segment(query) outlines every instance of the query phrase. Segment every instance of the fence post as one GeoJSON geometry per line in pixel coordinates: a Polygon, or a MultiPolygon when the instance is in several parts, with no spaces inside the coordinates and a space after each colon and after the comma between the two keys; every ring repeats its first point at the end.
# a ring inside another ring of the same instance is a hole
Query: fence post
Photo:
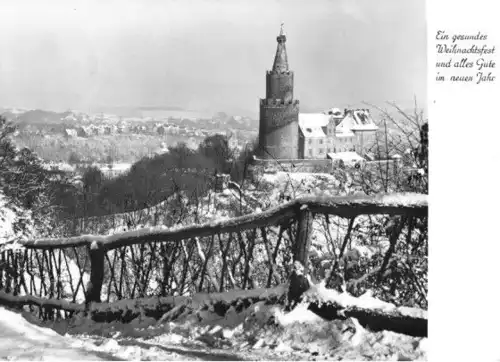
{"type": "Polygon", "coordinates": [[[297,233],[295,243],[293,246],[293,261],[294,259],[293,269],[290,278],[290,282],[288,294],[288,307],[293,308],[300,300],[303,293],[309,289],[309,282],[307,277],[309,272],[309,251],[311,240],[313,218],[313,214],[307,207],[307,205],[302,205],[298,211],[297,221],[298,221],[297,233]]]}
{"type": "Polygon", "coordinates": [[[100,296],[103,282],[104,272],[104,261],[105,253],[104,246],[101,242],[93,241],[91,244],[89,252],[90,252],[90,262],[91,266],[90,279],[89,284],[87,288],[86,303],[87,307],[93,302],[101,302],[100,296]]]}

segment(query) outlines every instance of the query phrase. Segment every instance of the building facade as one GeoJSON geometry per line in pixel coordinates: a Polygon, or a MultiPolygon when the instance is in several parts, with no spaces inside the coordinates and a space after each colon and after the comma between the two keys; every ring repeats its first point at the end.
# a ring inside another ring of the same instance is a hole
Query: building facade
{"type": "Polygon", "coordinates": [[[298,158],[298,143],[299,131],[298,127],[299,101],[293,98],[294,78],[294,73],[289,68],[286,49],[286,36],[283,30],[283,23],[277,40],[278,44],[272,70],[266,72],[266,98],[260,100],[259,141],[259,157],[263,158],[290,159],[294,159],[298,158]]]}
{"type": "Polygon", "coordinates": [[[359,109],[355,110],[346,110],[342,112],[336,110],[322,113],[299,113],[299,158],[310,159],[326,158],[329,153],[355,152],[361,155],[365,153],[372,143],[378,128],[373,121],[367,109],[359,109]]]}

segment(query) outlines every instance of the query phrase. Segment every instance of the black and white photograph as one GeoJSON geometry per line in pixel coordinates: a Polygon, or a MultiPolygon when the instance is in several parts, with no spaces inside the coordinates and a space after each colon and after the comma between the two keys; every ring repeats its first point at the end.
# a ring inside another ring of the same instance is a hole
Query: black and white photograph
{"type": "Polygon", "coordinates": [[[428,35],[425,0],[242,0],[10,1],[0,1],[0,307],[0,360],[336,360],[428,360],[428,202],[429,184],[428,35]]]}

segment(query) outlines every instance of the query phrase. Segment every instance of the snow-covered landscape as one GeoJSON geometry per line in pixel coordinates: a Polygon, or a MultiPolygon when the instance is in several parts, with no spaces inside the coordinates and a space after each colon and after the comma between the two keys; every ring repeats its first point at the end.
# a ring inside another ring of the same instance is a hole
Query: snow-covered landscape
{"type": "MultiPolygon", "coordinates": [[[[77,359],[130,360],[326,360],[426,360],[428,338],[414,337],[387,331],[371,332],[362,327],[354,318],[344,321],[326,321],[308,309],[306,303],[300,304],[291,312],[286,312],[278,305],[265,303],[273,293],[283,293],[285,288],[270,291],[265,291],[260,295],[261,300],[245,308],[235,302],[224,314],[214,308],[214,302],[221,300],[238,300],[238,294],[233,292],[215,296],[205,295],[196,295],[187,303],[188,307],[182,313],[158,320],[140,317],[127,324],[117,323],[96,323],[84,317],[60,321],[43,323],[28,313],[23,313],[25,320],[19,314],[0,308],[2,329],[0,336],[0,356],[14,359],[31,359],[41,357],[48,360],[72,356],[77,359]],[[8,342],[16,340],[15,348],[8,342]]],[[[368,296],[363,300],[366,306],[374,305],[375,301],[368,296]]]]}
{"type": "Polygon", "coordinates": [[[402,247],[397,250],[399,261],[387,265],[390,283],[378,285],[371,281],[372,263],[389,254],[393,242],[386,216],[357,214],[356,221],[323,211],[311,219],[309,255],[312,270],[307,277],[308,289],[303,292],[298,305],[290,309],[293,274],[301,275],[301,264],[292,264],[293,230],[280,222],[267,224],[246,231],[224,232],[236,220],[243,224],[291,212],[295,205],[330,208],[330,202],[357,210],[368,202],[382,208],[390,205],[409,212],[426,201],[418,194],[366,197],[357,183],[363,170],[340,170],[331,173],[287,172],[254,167],[252,178],[239,183],[230,180],[219,190],[209,190],[197,199],[180,190],[153,207],[125,213],[74,220],[73,238],[46,239],[52,235],[67,233],[64,222],[47,234],[49,220],[34,214],[9,194],[0,193],[1,211],[0,247],[3,253],[0,298],[5,306],[0,309],[2,324],[0,356],[11,359],[52,359],[63,358],[116,360],[347,360],[425,360],[427,356],[427,332],[416,331],[427,325],[425,280],[426,256],[425,249],[416,254],[411,252],[412,245],[425,237],[420,228],[401,233],[402,247]],[[167,243],[158,249],[155,243],[145,243],[140,240],[153,232],[163,236],[186,232],[193,228],[218,230],[218,245],[205,236],[185,239],[178,254],[167,243]],[[92,250],[108,245],[98,300],[103,303],[87,302],[94,284],[91,267],[92,250]],[[335,267],[358,276],[336,283],[341,291],[327,288],[328,276],[335,267]],[[422,275],[424,287],[410,279],[395,280],[392,271],[414,262],[412,278],[422,275]],[[355,313],[375,314],[380,318],[400,318],[402,325],[379,329],[371,320],[355,313]],[[111,246],[122,240],[137,240],[129,246],[111,246]],[[404,327],[405,323],[416,323],[414,332],[404,327]],[[67,244],[75,246],[57,251],[57,246],[67,244]],[[172,279],[165,272],[169,267],[173,274],[172,279]],[[180,214],[175,222],[172,212],[180,214]],[[63,310],[54,314],[54,307],[63,310]]]}
{"type": "Polygon", "coordinates": [[[429,356],[428,323],[428,126],[426,103],[418,104],[414,92],[421,90],[425,72],[410,78],[407,74],[424,67],[422,6],[390,0],[371,2],[316,0],[313,5],[306,2],[204,1],[143,3],[135,0],[121,3],[44,4],[27,12],[15,5],[0,6],[8,30],[0,70],[2,80],[0,112],[0,360],[427,360],[429,356]]]}
{"type": "MultiPolygon", "coordinates": [[[[173,307],[160,318],[148,317],[134,300],[113,303],[119,314],[127,310],[136,316],[133,320],[98,323],[78,312],[70,316],[60,313],[61,319],[44,321],[27,309],[21,312],[3,308],[4,321],[2,338],[8,348],[1,350],[2,356],[21,359],[30,359],[41,354],[45,360],[70,355],[78,359],[167,360],[258,360],[262,359],[317,360],[422,360],[426,359],[427,338],[411,336],[390,331],[371,331],[369,327],[363,327],[354,317],[343,320],[327,320],[308,309],[307,294],[303,302],[289,312],[275,297],[285,295],[289,286],[282,286],[245,292],[231,291],[215,294],[197,293],[190,297],[174,297],[173,307]],[[6,342],[21,336],[23,341],[19,349],[6,342]],[[221,300],[230,304],[221,310],[216,303],[221,300]]],[[[198,223],[223,223],[243,213],[260,213],[280,203],[280,199],[285,195],[293,200],[302,197],[333,197],[352,193],[352,179],[328,174],[278,172],[260,174],[258,184],[247,186],[242,190],[228,189],[218,192],[211,191],[196,203],[192,203],[186,195],[181,197],[186,216],[180,225],[169,228],[165,225],[171,199],[146,210],[87,220],[81,232],[88,230],[110,236],[123,234],[138,235],[149,230],[176,230],[198,223]],[[137,221],[131,229],[127,222],[131,218],[137,221]]],[[[311,235],[310,257],[323,261],[315,266],[321,269],[331,268],[330,255],[339,255],[340,245],[349,223],[333,215],[333,223],[324,224],[327,219],[315,218],[311,235]]],[[[85,302],[84,286],[88,287],[90,273],[82,270],[77,259],[71,257],[54,269],[52,275],[60,281],[65,296],[75,295],[75,303],[85,302]]],[[[2,242],[5,250],[23,249],[16,241],[36,236],[35,230],[31,227],[32,234],[15,234],[15,226],[24,210],[10,206],[4,203],[2,213],[2,242]]],[[[385,255],[389,246],[388,237],[381,235],[376,242],[353,236],[348,250],[356,250],[364,260],[370,260],[376,255],[385,255]]],[[[357,303],[363,307],[386,311],[396,308],[394,304],[379,301],[369,290],[358,299],[333,293],[333,298],[339,303],[357,303]]],[[[370,234],[371,218],[359,216],[356,232],[358,236],[370,234]]],[[[24,271],[24,279],[41,293],[43,285],[40,277],[24,271]]],[[[332,297],[331,290],[324,288],[324,281],[316,285],[311,281],[310,293],[319,290],[325,299],[332,297]]],[[[157,291],[160,273],[152,273],[148,283],[149,292],[157,291]]],[[[101,300],[112,292],[111,283],[102,285],[101,300]]],[[[254,257],[263,262],[267,259],[265,248],[255,252],[254,257]]],[[[134,279],[134,269],[121,270],[130,278],[134,279]]],[[[109,259],[120,258],[120,253],[109,251],[109,259]]],[[[215,258],[208,270],[217,273],[217,266],[215,258]]],[[[93,307],[106,311],[108,306],[104,303],[93,307]]],[[[20,288],[18,296],[26,295],[26,289],[20,288]]],[[[131,249],[126,249],[127,259],[131,258],[131,249]]],[[[269,227],[276,236],[280,229],[269,227]]]]}

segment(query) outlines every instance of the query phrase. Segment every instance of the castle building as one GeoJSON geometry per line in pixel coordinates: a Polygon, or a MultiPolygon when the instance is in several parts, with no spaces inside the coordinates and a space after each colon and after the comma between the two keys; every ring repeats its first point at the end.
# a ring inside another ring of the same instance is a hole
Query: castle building
{"type": "Polygon", "coordinates": [[[336,108],[324,113],[299,113],[299,151],[298,158],[303,159],[310,159],[327,158],[330,153],[353,152],[363,155],[373,143],[378,129],[370,115],[369,110],[365,109],[347,110],[341,111],[336,108]]]}
{"type": "Polygon", "coordinates": [[[268,159],[272,158],[281,159],[294,159],[298,158],[298,137],[299,129],[298,125],[299,115],[299,101],[293,99],[294,73],[289,68],[286,49],[286,36],[283,30],[283,23],[280,32],[277,38],[277,48],[272,70],[266,72],[266,98],[260,100],[259,143],[259,157],[268,159]]]}
{"type": "Polygon", "coordinates": [[[278,44],[272,70],[266,72],[266,98],[260,100],[259,147],[258,157],[262,159],[279,159],[283,160],[310,159],[334,159],[333,154],[345,152],[356,153],[363,155],[367,151],[367,147],[372,143],[378,129],[370,115],[369,110],[365,109],[346,110],[342,111],[336,108],[320,113],[299,113],[299,101],[293,98],[294,72],[289,69],[286,47],[286,37],[282,25],[277,40],[278,44]]]}

